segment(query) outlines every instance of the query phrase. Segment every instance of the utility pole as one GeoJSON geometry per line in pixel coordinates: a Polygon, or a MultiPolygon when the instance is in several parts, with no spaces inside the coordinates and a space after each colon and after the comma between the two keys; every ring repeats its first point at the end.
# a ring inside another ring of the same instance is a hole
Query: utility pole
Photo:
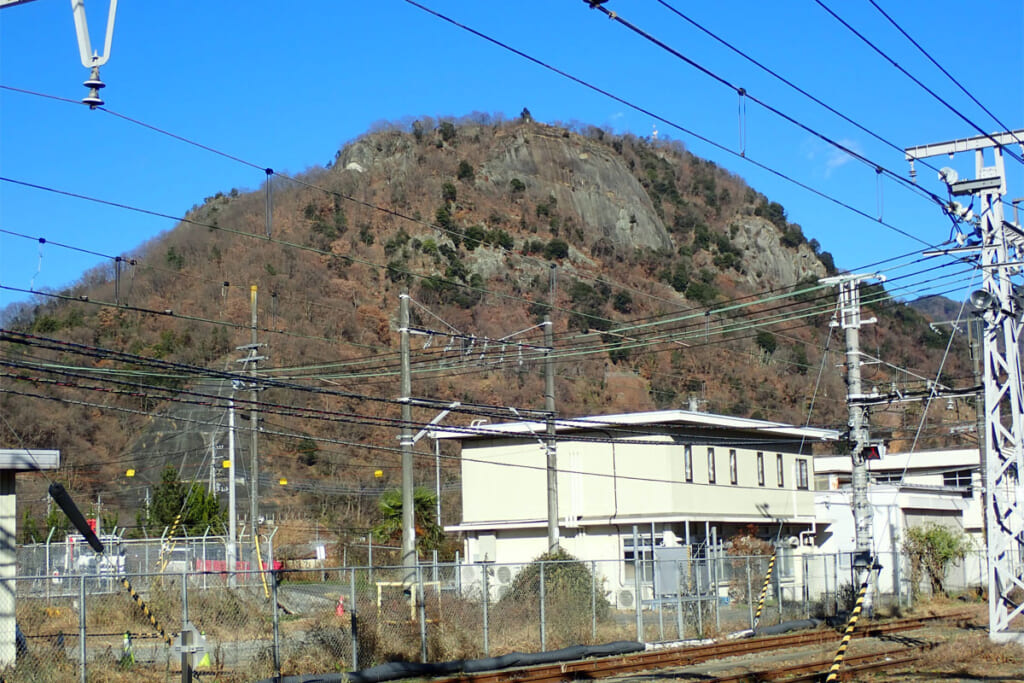
{"type": "Polygon", "coordinates": [[[226,545],[226,561],[230,587],[235,587],[236,583],[235,573],[237,568],[237,550],[236,546],[237,534],[237,523],[235,457],[235,413],[234,398],[235,384],[233,383],[231,395],[228,406],[228,462],[229,478],[228,492],[229,522],[228,537],[226,545]]]}
{"type": "Polygon", "coordinates": [[[258,401],[257,363],[266,360],[265,356],[258,355],[258,351],[263,345],[257,341],[257,285],[252,285],[250,289],[251,295],[251,344],[236,347],[236,350],[247,352],[247,357],[235,361],[243,364],[243,371],[248,370],[250,381],[250,477],[249,485],[250,501],[249,514],[253,537],[253,567],[257,564],[255,556],[260,522],[259,516],[258,449],[259,416],[258,401]]]}
{"type": "Polygon", "coordinates": [[[859,288],[860,282],[877,277],[873,275],[850,275],[821,279],[822,284],[837,284],[839,291],[840,320],[831,322],[832,326],[841,326],[845,333],[846,351],[848,421],[852,463],[853,511],[855,527],[855,546],[854,567],[857,572],[857,583],[863,584],[873,567],[872,554],[872,512],[868,494],[867,450],[870,440],[867,407],[860,402],[864,397],[861,381],[861,357],[859,345],[859,330],[861,325],[877,322],[875,318],[861,319],[859,288]]]}
{"type": "MultiPolygon", "coordinates": [[[[554,345],[552,320],[550,312],[544,319],[545,359],[545,396],[546,428],[547,517],[549,551],[555,551],[559,546],[557,470],[557,444],[555,418],[555,396],[553,350],[554,345]]],[[[550,310],[554,308],[556,292],[556,267],[552,263],[550,271],[550,310]]]]}
{"type": "Polygon", "coordinates": [[[402,564],[404,571],[403,583],[408,585],[412,583],[417,564],[414,510],[414,498],[412,409],[409,329],[410,325],[409,294],[404,290],[400,295],[400,319],[401,389],[400,394],[402,425],[400,440],[402,472],[402,564]]]}
{"type": "Polygon", "coordinates": [[[1024,589],[1024,566],[1020,563],[1024,542],[1022,474],[1024,470],[1024,413],[1020,351],[1022,304],[1010,277],[1019,272],[1024,250],[1024,233],[1019,225],[1004,221],[1002,199],[1006,192],[1005,167],[1001,149],[1006,145],[1021,145],[1024,129],[919,146],[904,150],[913,175],[914,160],[973,151],[975,178],[961,181],[954,168],[943,168],[939,175],[953,196],[969,195],[978,201],[979,211],[976,222],[972,212],[951,201],[947,212],[973,224],[973,236],[980,237],[980,244],[969,244],[962,234],[957,240],[964,246],[947,250],[942,253],[980,257],[982,288],[970,294],[970,302],[984,319],[983,357],[985,406],[984,457],[989,599],[989,637],[994,642],[1024,642],[1024,631],[1011,623],[1024,613],[1024,604],[1015,594],[1024,589]],[[985,151],[991,150],[993,165],[986,165],[985,151]]]}
{"type": "Polygon", "coordinates": [[[553,346],[553,336],[552,323],[549,315],[544,320],[544,334],[546,350],[545,355],[545,409],[547,413],[546,422],[546,443],[547,501],[547,522],[549,551],[555,551],[559,545],[558,506],[557,473],[557,447],[555,417],[554,376],[554,365],[552,356],[553,346]]]}

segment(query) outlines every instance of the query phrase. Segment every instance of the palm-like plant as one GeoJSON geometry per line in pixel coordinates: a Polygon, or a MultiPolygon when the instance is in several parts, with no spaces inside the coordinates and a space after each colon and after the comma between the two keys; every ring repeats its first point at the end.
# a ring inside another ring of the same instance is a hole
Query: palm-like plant
{"type": "MultiPolygon", "coordinates": [[[[422,553],[437,549],[444,539],[444,534],[436,518],[436,495],[425,487],[415,487],[413,495],[413,509],[417,552],[422,553]]],[[[402,533],[403,499],[399,489],[390,489],[382,493],[377,506],[382,518],[372,529],[373,535],[380,541],[400,542],[402,533]]]]}

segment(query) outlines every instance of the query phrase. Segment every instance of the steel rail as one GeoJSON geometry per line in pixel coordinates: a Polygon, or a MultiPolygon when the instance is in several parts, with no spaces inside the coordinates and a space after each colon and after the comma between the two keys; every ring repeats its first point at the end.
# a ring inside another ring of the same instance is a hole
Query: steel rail
{"type": "MultiPolygon", "coordinates": [[[[582,678],[599,678],[645,670],[687,666],[714,659],[817,644],[834,642],[838,637],[833,630],[819,630],[814,632],[761,637],[688,647],[684,646],[631,654],[485,672],[430,679],[435,683],[551,683],[582,678]]],[[[856,632],[854,638],[871,637],[920,628],[942,621],[955,620],[965,621],[971,618],[967,611],[911,618],[870,625],[856,632]]]]}
{"type": "MultiPolygon", "coordinates": [[[[832,660],[823,659],[774,669],[751,671],[712,678],[701,678],[706,683],[757,683],[771,681],[783,681],[787,683],[796,683],[802,681],[820,681],[827,672],[832,660]]],[[[839,675],[840,679],[849,680],[860,673],[888,669],[911,664],[919,660],[924,650],[932,648],[934,644],[930,643],[924,645],[893,649],[853,656],[846,657],[843,668],[839,675]]]]}

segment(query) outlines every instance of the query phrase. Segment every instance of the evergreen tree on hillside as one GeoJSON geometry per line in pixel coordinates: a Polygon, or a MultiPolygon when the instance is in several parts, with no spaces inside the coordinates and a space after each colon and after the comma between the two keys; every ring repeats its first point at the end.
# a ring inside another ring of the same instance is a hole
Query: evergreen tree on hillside
{"type": "Polygon", "coordinates": [[[145,520],[145,527],[154,532],[175,527],[173,535],[202,535],[208,526],[212,532],[222,533],[226,526],[226,512],[222,510],[216,495],[209,493],[201,486],[194,482],[188,485],[180,481],[174,467],[168,466],[161,475],[161,483],[154,491],[148,515],[145,520]],[[180,520],[174,524],[180,513],[180,520]]]}

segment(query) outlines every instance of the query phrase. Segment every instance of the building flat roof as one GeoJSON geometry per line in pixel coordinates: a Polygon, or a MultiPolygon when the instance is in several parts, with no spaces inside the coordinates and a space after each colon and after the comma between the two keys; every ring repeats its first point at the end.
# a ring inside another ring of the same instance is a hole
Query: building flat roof
{"type": "MultiPolygon", "coordinates": [[[[839,439],[839,432],[835,430],[795,426],[784,423],[693,411],[673,409],[667,410],[561,419],[555,421],[556,433],[563,433],[620,427],[683,426],[740,430],[782,436],[797,437],[818,441],[833,441],[839,439]]],[[[544,421],[522,421],[492,424],[475,424],[463,427],[448,426],[431,434],[432,438],[464,441],[527,434],[541,436],[548,428],[544,421]]]]}
{"type": "MultiPolygon", "coordinates": [[[[918,451],[911,453],[887,453],[879,459],[868,462],[868,469],[872,472],[895,472],[939,469],[979,467],[980,455],[977,447],[967,449],[947,449],[918,451]]],[[[849,455],[831,455],[827,456],[815,456],[814,461],[815,475],[852,473],[852,461],[849,455]]]]}
{"type": "Polygon", "coordinates": [[[41,470],[58,469],[60,462],[60,450],[18,449],[0,449],[0,470],[35,471],[41,470]]]}

